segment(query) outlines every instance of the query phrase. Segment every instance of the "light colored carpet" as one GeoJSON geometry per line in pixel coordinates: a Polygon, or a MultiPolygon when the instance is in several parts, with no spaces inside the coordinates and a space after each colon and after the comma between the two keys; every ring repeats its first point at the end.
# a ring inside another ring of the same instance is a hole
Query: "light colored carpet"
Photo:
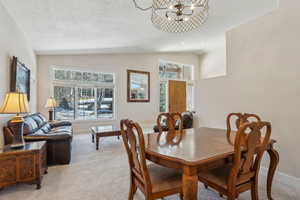
{"type": "MultiPolygon", "coordinates": [[[[58,166],[50,167],[43,180],[42,188],[36,191],[35,186],[23,184],[7,188],[0,192],[0,200],[126,200],[128,192],[129,182],[127,156],[121,140],[117,140],[117,138],[105,138],[100,141],[100,150],[96,152],[94,144],[92,144],[89,135],[81,134],[83,135],[76,135],[73,142],[72,163],[66,166],[58,166]]],[[[275,200],[297,200],[296,192],[288,187],[275,182],[273,190],[273,195],[275,200]]],[[[217,193],[211,190],[207,190],[203,188],[202,184],[199,184],[199,199],[204,200],[221,200],[217,193]]],[[[260,199],[266,199],[265,180],[262,180],[260,186],[260,199]]],[[[239,196],[239,200],[251,200],[249,191],[239,196]]],[[[135,200],[143,200],[144,196],[139,192],[135,196],[135,200]]],[[[175,200],[180,199],[176,196],[172,196],[164,199],[169,200],[175,200]]]]}

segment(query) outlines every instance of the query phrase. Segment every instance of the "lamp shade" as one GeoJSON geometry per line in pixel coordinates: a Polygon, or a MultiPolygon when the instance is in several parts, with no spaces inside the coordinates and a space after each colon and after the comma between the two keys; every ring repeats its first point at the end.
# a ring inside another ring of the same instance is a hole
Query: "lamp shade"
{"type": "Polygon", "coordinates": [[[10,92],[6,94],[3,105],[1,106],[0,111],[1,114],[19,114],[28,113],[29,111],[29,107],[27,97],[28,96],[24,93],[14,92],[10,92]]]}
{"type": "Polygon", "coordinates": [[[52,97],[50,97],[47,101],[45,107],[51,109],[55,108],[56,106],[57,108],[57,104],[54,98],[52,97]]]}

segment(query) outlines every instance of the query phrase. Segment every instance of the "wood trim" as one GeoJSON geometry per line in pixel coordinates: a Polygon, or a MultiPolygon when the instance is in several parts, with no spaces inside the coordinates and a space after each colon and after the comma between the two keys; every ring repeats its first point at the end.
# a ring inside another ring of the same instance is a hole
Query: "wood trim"
{"type": "Polygon", "coordinates": [[[145,103],[150,102],[150,72],[134,70],[127,70],[127,102],[136,102],[145,103]],[[130,74],[133,73],[146,74],[148,77],[148,99],[144,100],[132,100],[130,97],[130,74]]]}

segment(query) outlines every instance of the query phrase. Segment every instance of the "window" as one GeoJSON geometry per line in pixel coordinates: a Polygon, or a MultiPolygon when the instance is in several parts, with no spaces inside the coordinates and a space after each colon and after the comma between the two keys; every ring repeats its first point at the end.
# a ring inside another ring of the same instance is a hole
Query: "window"
{"type": "Polygon", "coordinates": [[[57,81],[65,81],[87,83],[89,84],[94,83],[113,83],[114,81],[114,75],[111,73],[107,73],[89,72],[73,71],[69,70],[59,69],[54,69],[54,80],[57,81]]]}
{"type": "Polygon", "coordinates": [[[77,110],[76,108],[77,114],[77,119],[82,120],[89,120],[96,119],[97,116],[95,112],[96,107],[95,88],[88,88],[78,87],[77,90],[77,110]]]}
{"type": "Polygon", "coordinates": [[[168,110],[168,80],[183,80],[187,82],[187,110],[192,111],[194,108],[194,84],[195,86],[193,79],[193,66],[189,65],[176,63],[165,61],[160,61],[159,67],[160,85],[160,112],[167,112],[168,110]]]}
{"type": "Polygon", "coordinates": [[[114,74],[109,73],[87,72],[77,71],[73,70],[57,69],[53,69],[54,74],[53,78],[53,82],[54,98],[56,99],[58,106],[55,110],[56,119],[61,120],[85,120],[108,119],[114,119],[114,92],[115,88],[114,83],[114,74]]]}
{"type": "Polygon", "coordinates": [[[161,82],[160,85],[160,112],[166,112],[167,110],[167,83],[165,82],[161,82]]]}
{"type": "Polygon", "coordinates": [[[97,88],[97,109],[98,107],[97,114],[98,118],[113,118],[113,106],[114,92],[113,88],[97,88]]]}
{"type": "Polygon", "coordinates": [[[56,86],[54,86],[54,97],[56,100],[58,104],[58,106],[55,110],[56,115],[56,119],[64,120],[73,119],[74,119],[75,107],[75,98],[74,94],[75,94],[74,88],[70,87],[56,86]]]}

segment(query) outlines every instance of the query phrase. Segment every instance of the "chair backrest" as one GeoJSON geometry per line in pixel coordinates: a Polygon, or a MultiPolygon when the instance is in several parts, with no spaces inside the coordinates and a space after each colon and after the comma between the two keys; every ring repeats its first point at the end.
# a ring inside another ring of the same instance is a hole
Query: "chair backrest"
{"type": "Polygon", "coordinates": [[[235,129],[237,130],[244,124],[252,121],[257,122],[261,121],[261,120],[259,116],[255,114],[244,113],[230,113],[227,117],[226,121],[227,127],[227,139],[230,144],[234,144],[233,143],[231,140],[231,135],[232,129],[231,122],[233,118],[236,118],[235,123],[235,129]]]}
{"type": "Polygon", "coordinates": [[[163,131],[163,126],[162,122],[165,121],[162,119],[165,119],[166,126],[168,127],[168,131],[171,132],[175,132],[175,130],[183,131],[183,122],[182,115],[179,113],[162,113],[158,116],[157,121],[157,125],[160,135],[163,131]]]}
{"type": "Polygon", "coordinates": [[[150,178],[148,170],[146,163],[145,150],[145,143],[142,129],[139,125],[139,124],[129,120],[122,120],[121,123],[121,132],[124,144],[128,155],[128,159],[132,178],[134,179],[144,188],[145,192],[149,192],[152,191],[150,178]]]}
{"type": "Polygon", "coordinates": [[[233,167],[232,167],[228,182],[228,187],[234,187],[239,184],[247,182],[253,178],[258,176],[260,165],[263,155],[266,150],[270,140],[271,130],[271,124],[268,122],[264,122],[258,121],[260,122],[249,122],[241,125],[237,132],[234,145],[234,149],[235,151],[234,156],[233,167]]]}
{"type": "Polygon", "coordinates": [[[181,113],[183,124],[183,129],[188,129],[193,128],[193,124],[195,123],[193,123],[194,119],[193,121],[193,115],[196,113],[194,112],[189,111],[181,113]]]}

